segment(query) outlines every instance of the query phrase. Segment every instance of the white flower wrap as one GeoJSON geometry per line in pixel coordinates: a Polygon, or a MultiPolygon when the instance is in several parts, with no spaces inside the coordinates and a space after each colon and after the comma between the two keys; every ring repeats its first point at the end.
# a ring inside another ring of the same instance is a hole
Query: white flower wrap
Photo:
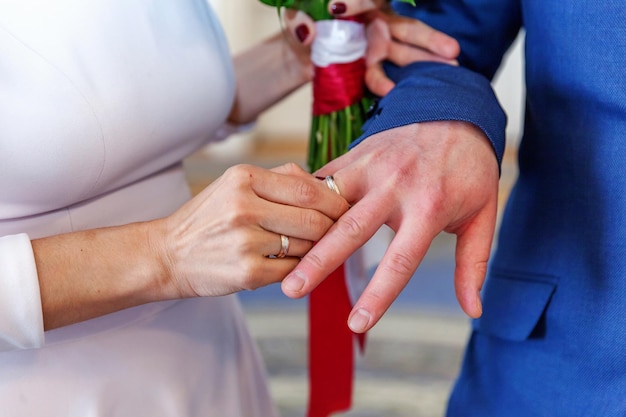
{"type": "Polygon", "coordinates": [[[332,20],[322,20],[316,22],[316,36],[312,45],[311,58],[314,65],[318,67],[326,67],[332,64],[353,62],[365,56],[367,45],[367,41],[363,24],[352,21],[334,19],[332,20]]]}

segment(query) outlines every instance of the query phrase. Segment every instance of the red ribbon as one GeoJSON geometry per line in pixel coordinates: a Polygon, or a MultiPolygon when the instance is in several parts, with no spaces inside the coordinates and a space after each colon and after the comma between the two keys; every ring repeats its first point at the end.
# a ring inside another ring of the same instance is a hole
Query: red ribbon
{"type": "MultiPolygon", "coordinates": [[[[356,337],[346,324],[352,305],[346,281],[345,265],[341,265],[322,282],[309,296],[309,402],[307,417],[327,417],[333,413],[347,410],[351,408],[353,387],[355,339],[359,341],[361,352],[364,348],[365,338],[364,334],[356,337]]],[[[313,115],[318,116],[343,110],[363,99],[365,88],[365,59],[361,58],[354,62],[333,64],[325,67],[316,67],[313,80],[313,115]]]]}
{"type": "Polygon", "coordinates": [[[365,60],[362,58],[354,62],[333,64],[325,67],[315,67],[313,82],[313,115],[316,116],[342,110],[359,101],[363,98],[365,89],[365,60]]]}
{"type": "Polygon", "coordinates": [[[354,334],[347,325],[347,319],[352,307],[346,283],[345,270],[343,264],[327,277],[309,296],[310,311],[309,316],[309,405],[307,417],[326,417],[335,412],[348,410],[351,406],[354,362],[354,334]]]}

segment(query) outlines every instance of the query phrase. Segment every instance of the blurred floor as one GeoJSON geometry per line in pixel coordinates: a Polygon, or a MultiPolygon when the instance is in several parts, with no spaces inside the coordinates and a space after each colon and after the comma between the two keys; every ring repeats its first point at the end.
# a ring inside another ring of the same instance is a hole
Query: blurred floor
{"type": "MultiPolygon", "coordinates": [[[[453,288],[454,254],[455,236],[441,234],[433,243],[428,253],[406,288],[383,318],[368,335],[366,353],[357,362],[354,403],[351,412],[336,415],[346,417],[440,417],[444,415],[446,400],[462,358],[463,346],[469,331],[469,322],[457,306],[453,288]]],[[[283,295],[277,284],[253,292],[241,293],[240,297],[249,319],[250,327],[267,365],[272,393],[283,417],[304,417],[307,398],[307,330],[306,300],[290,300],[283,295]]],[[[242,151],[233,153],[210,147],[188,158],[185,164],[192,192],[197,193],[230,166],[237,163],[249,163],[269,168],[287,162],[295,162],[304,167],[305,143],[301,141],[282,143],[260,141],[260,145],[240,144],[242,151]]],[[[505,158],[501,182],[501,208],[516,174],[513,162],[515,155],[509,152],[505,158]]],[[[393,233],[384,229],[372,240],[365,255],[379,259],[393,233]]]]}

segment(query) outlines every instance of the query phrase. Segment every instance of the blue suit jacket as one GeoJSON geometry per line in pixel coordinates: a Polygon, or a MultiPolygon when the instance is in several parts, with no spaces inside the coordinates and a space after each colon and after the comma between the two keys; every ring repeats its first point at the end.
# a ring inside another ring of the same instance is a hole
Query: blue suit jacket
{"type": "Polygon", "coordinates": [[[395,6],[401,13],[414,16],[456,37],[462,45],[461,69],[427,62],[401,69],[390,67],[390,73],[398,83],[397,88],[381,101],[362,138],[378,131],[413,122],[448,119],[467,120],[482,128],[491,140],[500,161],[504,147],[504,120],[486,79],[492,78],[503,56],[521,28],[526,31],[525,68],[527,90],[524,132],[519,151],[519,178],[508,201],[483,295],[484,313],[475,323],[461,373],[450,399],[448,415],[463,417],[518,417],[626,416],[626,0],[418,0],[416,9],[403,3],[395,6]]]}

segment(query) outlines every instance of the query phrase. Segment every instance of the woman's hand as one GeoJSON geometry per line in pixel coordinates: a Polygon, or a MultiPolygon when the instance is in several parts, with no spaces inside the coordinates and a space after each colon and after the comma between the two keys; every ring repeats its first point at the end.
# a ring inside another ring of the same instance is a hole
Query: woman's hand
{"type": "Polygon", "coordinates": [[[241,165],[232,168],[174,214],[163,220],[155,241],[167,275],[180,297],[224,295],[238,291],[255,289],[281,280],[297,265],[299,261],[348,208],[347,202],[327,188],[325,184],[292,163],[270,171],[257,167],[241,165]],[[289,247],[287,256],[283,258],[272,257],[281,251],[281,235],[289,237],[289,247]]]}
{"type": "Polygon", "coordinates": [[[325,233],[338,217],[348,209],[347,202],[329,189],[322,183],[292,163],[270,171],[250,166],[235,166],[168,218],[69,233],[33,240],[32,245],[39,282],[45,328],[49,330],[150,302],[197,296],[223,295],[246,289],[253,289],[281,280],[325,233]],[[286,257],[271,259],[282,250],[281,233],[290,239],[286,257]]]}
{"type": "MultiPolygon", "coordinates": [[[[457,65],[455,60],[461,48],[456,40],[444,34],[417,20],[395,15],[385,0],[340,0],[330,2],[328,6],[330,13],[338,17],[348,17],[359,15],[367,22],[367,28],[368,48],[366,56],[367,67],[366,78],[366,83],[369,89],[376,95],[383,96],[389,92],[395,84],[385,76],[381,63],[386,60],[400,66],[419,61],[432,61],[457,65]]],[[[313,21],[303,12],[292,10],[286,10],[285,15],[286,27],[293,36],[306,46],[311,44],[315,36],[315,26],[313,21]]]]}

